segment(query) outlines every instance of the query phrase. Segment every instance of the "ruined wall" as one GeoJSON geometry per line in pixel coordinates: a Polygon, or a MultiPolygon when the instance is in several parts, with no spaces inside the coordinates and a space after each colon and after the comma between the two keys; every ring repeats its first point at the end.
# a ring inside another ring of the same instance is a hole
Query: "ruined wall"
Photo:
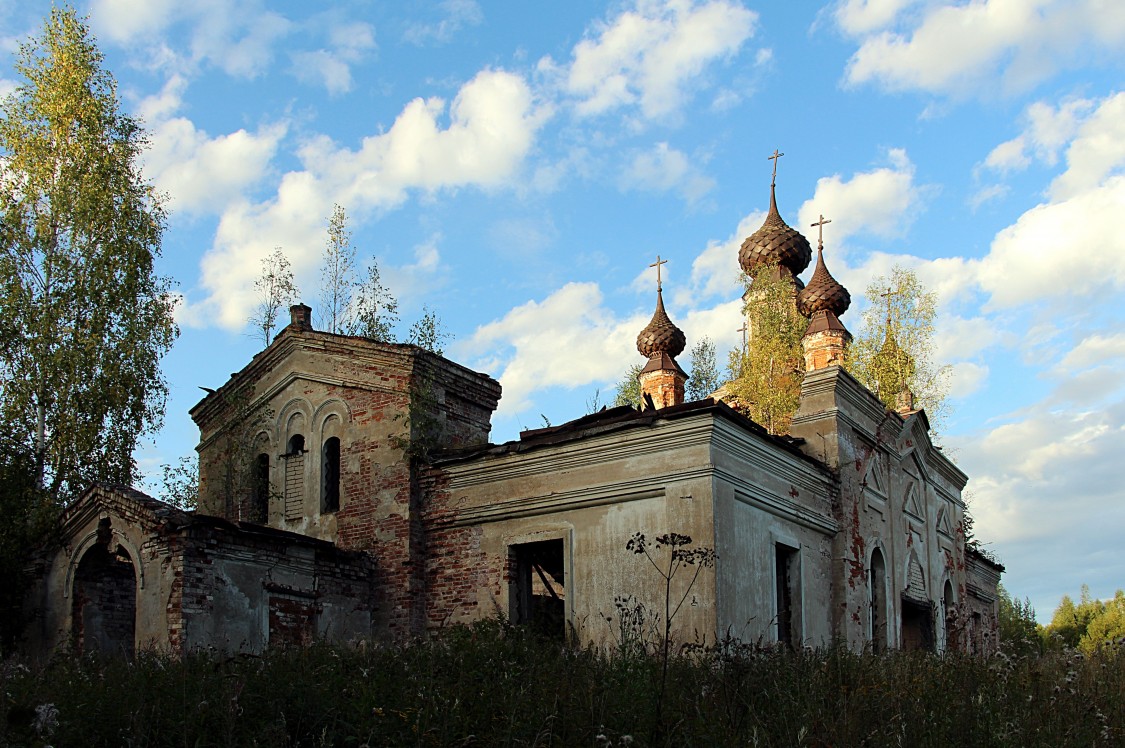
{"type": "Polygon", "coordinates": [[[833,476],[811,461],[794,454],[767,437],[724,422],[711,450],[715,471],[715,522],[718,559],[718,631],[748,642],[772,643],[779,640],[778,549],[789,556],[781,571],[788,576],[792,600],[791,641],[793,645],[824,646],[833,638],[830,614],[833,563],[832,540],[838,530],[832,515],[833,476]]]}
{"type": "MultiPolygon", "coordinates": [[[[612,643],[621,639],[621,623],[642,604],[649,614],[633,620],[651,641],[666,602],[663,580],[646,558],[625,548],[635,533],[643,533],[658,564],[667,562],[669,550],[656,548],[656,538],[671,531],[692,537],[692,548],[712,548],[723,554],[716,532],[715,477],[711,457],[716,416],[711,408],[690,415],[606,433],[575,431],[574,440],[438,465],[442,476],[425,502],[429,625],[501,615],[514,618],[517,610],[517,568],[522,549],[560,540],[566,576],[566,621],[571,635],[581,642],[612,643]]],[[[696,568],[686,567],[673,579],[672,604],[687,596],[673,623],[676,642],[714,642],[718,633],[716,568],[704,568],[689,589],[696,568]]]]}
{"type": "Polygon", "coordinates": [[[834,627],[851,648],[925,646],[936,650],[955,645],[967,595],[964,537],[964,505],[960,494],[967,478],[930,442],[925,414],[917,411],[904,416],[886,410],[879,401],[838,366],[806,374],[800,409],[794,419],[792,433],[807,439],[804,449],[836,470],[839,490],[834,512],[841,529],[833,553],[840,560],[833,587],[834,627]],[[885,567],[881,579],[875,569],[878,558],[885,567]]]}

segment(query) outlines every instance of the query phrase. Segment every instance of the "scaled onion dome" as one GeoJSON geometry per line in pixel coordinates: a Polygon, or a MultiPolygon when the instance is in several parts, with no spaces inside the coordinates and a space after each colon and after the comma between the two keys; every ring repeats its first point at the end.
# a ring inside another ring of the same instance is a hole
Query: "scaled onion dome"
{"type": "Polygon", "coordinates": [[[771,185],[770,208],[763,225],[742,243],[739,253],[739,261],[743,270],[750,276],[761,265],[781,265],[790,270],[795,277],[806,269],[812,258],[811,247],[807,239],[797,231],[786,224],[777,210],[775,191],[775,186],[771,185]]]}
{"type": "Polygon", "coordinates": [[[835,280],[828,271],[823,259],[823,250],[818,248],[816,268],[808,284],[797,296],[797,308],[804,317],[810,317],[815,313],[822,310],[831,312],[838,317],[844,313],[850,306],[851,297],[847,289],[835,280]]]}
{"type": "Polygon", "coordinates": [[[654,355],[661,353],[665,353],[674,358],[682,352],[686,345],[686,338],[684,333],[671,322],[664,308],[661,291],[659,289],[656,309],[650,322],[640,333],[637,338],[637,349],[643,355],[650,358],[654,355]]]}

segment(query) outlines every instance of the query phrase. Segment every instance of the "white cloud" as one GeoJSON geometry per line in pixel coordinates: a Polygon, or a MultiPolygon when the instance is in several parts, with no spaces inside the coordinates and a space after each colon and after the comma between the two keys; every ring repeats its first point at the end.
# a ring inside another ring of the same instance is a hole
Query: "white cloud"
{"type": "Polygon", "coordinates": [[[278,246],[284,246],[298,275],[314,266],[319,254],[324,220],[334,202],[346,206],[354,216],[370,209],[391,209],[405,200],[410,190],[434,191],[461,186],[492,188],[508,184],[516,176],[546,115],[536,104],[524,79],[503,71],[485,70],[464,85],[448,109],[448,126],[442,127],[439,120],[446,111],[445,101],[435,98],[410,101],[387,132],[365,138],[357,150],[339,147],[325,136],[307,142],[299,153],[304,169],[283,175],[274,197],[262,203],[235,202],[222,215],[212,248],[202,260],[202,283],[211,296],[205,301],[217,323],[235,330],[243,325],[250,302],[245,292],[259,271],[261,258],[278,246]]]}
{"type": "Polygon", "coordinates": [[[334,23],[329,30],[330,47],[311,51],[300,51],[292,53],[294,75],[300,80],[321,85],[333,96],[346,93],[352,89],[351,65],[360,62],[375,46],[375,30],[370,24],[352,21],[334,23]]]}
{"type": "Polygon", "coordinates": [[[413,250],[414,262],[403,266],[379,265],[385,285],[393,290],[400,304],[420,303],[431,293],[445,284],[447,267],[442,264],[439,247],[443,237],[440,233],[435,233],[424,242],[415,246],[413,250]]]}
{"type": "Polygon", "coordinates": [[[1100,184],[1108,175],[1120,171],[1125,164],[1125,91],[1103,100],[1094,112],[1079,125],[1077,135],[1067,149],[1067,170],[1052,182],[1049,193],[1054,200],[1071,198],[1100,184]]]}
{"type": "Polygon", "coordinates": [[[822,215],[830,219],[832,224],[825,228],[826,246],[840,246],[848,237],[861,232],[868,232],[885,237],[899,237],[909,224],[921,198],[920,189],[914,185],[914,167],[903,149],[892,149],[889,153],[890,166],[856,174],[846,181],[839,175],[819,178],[813,197],[804,203],[798,211],[798,230],[810,237],[810,227],[822,215]]]}
{"type": "Polygon", "coordinates": [[[415,23],[408,26],[403,33],[403,39],[410,43],[421,46],[431,42],[442,44],[450,41],[457,32],[466,27],[478,26],[483,20],[484,15],[478,3],[473,0],[445,0],[438,5],[443,17],[434,23],[415,23]]]}
{"type": "Polygon", "coordinates": [[[1119,56],[1125,42],[1125,5],[1101,0],[975,0],[967,3],[932,3],[921,16],[909,15],[910,28],[884,29],[898,13],[900,3],[846,3],[836,17],[843,31],[861,37],[861,45],[849,62],[845,79],[852,84],[876,82],[891,90],[920,90],[942,93],[984,93],[994,91],[998,81],[1004,91],[1022,91],[1078,60],[1100,54],[1119,56]]]}
{"type": "Polygon", "coordinates": [[[1125,287],[1125,236],[1120,229],[1119,218],[1125,208],[1125,175],[1109,179],[1102,185],[1060,202],[1041,204],[1024,213],[1015,224],[999,232],[993,241],[989,253],[980,263],[980,284],[991,296],[992,306],[1007,307],[1053,298],[1068,297],[1092,298],[1093,292],[1108,285],[1125,287]]]}
{"type": "Polygon", "coordinates": [[[841,29],[852,35],[864,34],[890,26],[902,11],[919,0],[840,0],[833,15],[841,29]]]}
{"type": "Polygon", "coordinates": [[[190,119],[174,116],[181,106],[181,95],[186,83],[178,76],[172,76],[159,93],[140,102],[138,108],[149,130],[150,144],[143,156],[145,174],[160,191],[168,194],[173,210],[191,214],[219,210],[243,194],[244,190],[262,180],[287,128],[284,122],[264,125],[253,134],[242,129],[232,133],[212,137],[197,128],[190,119]]]}
{"type": "Polygon", "coordinates": [[[1054,370],[1056,375],[1064,376],[1072,375],[1084,369],[1125,359],[1125,333],[1117,333],[1111,335],[1095,334],[1085,338],[1059,361],[1054,370]]]}
{"type": "Polygon", "coordinates": [[[648,151],[636,151],[622,174],[620,181],[621,188],[657,192],[676,191],[689,203],[695,203],[715,186],[714,180],[701,174],[689,158],[683,153],[661,142],[648,151]]]}
{"type": "Polygon", "coordinates": [[[989,366],[966,361],[962,361],[951,365],[950,371],[948,397],[952,399],[958,399],[965,398],[979,391],[989,376],[989,366]]]}
{"type": "Polygon", "coordinates": [[[761,226],[765,218],[765,211],[756,211],[743,218],[733,234],[722,242],[712,241],[700,252],[692,263],[690,288],[677,289],[674,296],[678,304],[687,305],[696,300],[739,297],[741,293],[739,286],[739,275],[741,271],[738,261],[739,248],[744,240],[761,226]]]}
{"type": "Polygon", "coordinates": [[[595,283],[568,283],[540,302],[530,301],[509,311],[504,317],[481,327],[467,340],[456,345],[457,353],[492,351],[491,357],[476,360],[471,366],[497,374],[504,391],[497,416],[511,416],[528,409],[534,392],[550,387],[576,388],[595,383],[614,382],[637,356],[634,343],[637,334],[647,322],[649,316],[640,314],[621,319],[605,306],[601,290],[595,283]]]}
{"type": "Polygon", "coordinates": [[[734,2],[715,0],[700,3],[689,0],[638,0],[634,6],[596,28],[594,32],[574,47],[570,66],[562,69],[549,57],[539,61],[540,72],[560,78],[563,89],[577,99],[576,110],[580,115],[596,115],[624,106],[638,106],[645,118],[657,118],[676,112],[704,83],[701,79],[706,68],[716,60],[732,57],[755,30],[758,15],[734,2]]]}
{"type": "MultiPolygon", "coordinates": [[[[265,9],[261,0],[195,0],[191,2],[173,2],[169,0],[93,0],[91,12],[96,29],[100,35],[118,43],[146,48],[158,59],[170,60],[161,35],[170,27],[181,23],[191,26],[189,49],[186,54],[186,62],[193,65],[206,61],[216,65],[230,75],[252,78],[263,72],[273,59],[275,45],[290,32],[292,24],[281,15],[265,9]]],[[[180,65],[185,64],[184,53],[170,55],[180,65]]]]}

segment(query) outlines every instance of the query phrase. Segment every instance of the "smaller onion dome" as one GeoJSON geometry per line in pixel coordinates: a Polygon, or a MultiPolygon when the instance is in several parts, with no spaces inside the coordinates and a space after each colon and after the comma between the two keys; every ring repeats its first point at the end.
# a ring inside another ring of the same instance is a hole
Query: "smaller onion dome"
{"type": "Polygon", "coordinates": [[[739,261],[742,268],[748,275],[752,275],[755,269],[762,265],[780,265],[786,267],[795,276],[806,269],[812,257],[811,247],[808,241],[801,233],[787,225],[778,212],[775,193],[775,187],[771,184],[770,208],[763,225],[742,243],[739,253],[739,261]]]}
{"type": "Polygon", "coordinates": [[[686,338],[684,333],[671,322],[665,310],[662,299],[662,292],[658,290],[657,306],[652,319],[637,337],[637,350],[643,355],[650,358],[661,353],[665,353],[674,358],[682,352],[686,345],[686,338]]]}
{"type": "Polygon", "coordinates": [[[823,250],[819,247],[815,270],[807,286],[797,296],[797,307],[801,314],[810,318],[814,313],[822,310],[831,312],[838,317],[844,313],[850,306],[851,297],[847,289],[835,280],[828,271],[823,259],[823,250]]]}

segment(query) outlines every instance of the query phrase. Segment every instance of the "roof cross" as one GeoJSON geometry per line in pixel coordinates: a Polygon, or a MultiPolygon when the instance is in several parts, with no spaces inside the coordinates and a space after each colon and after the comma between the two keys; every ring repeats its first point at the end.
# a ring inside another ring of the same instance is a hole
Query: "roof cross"
{"type": "Polygon", "coordinates": [[[747,346],[747,335],[748,327],[745,321],[742,326],[735,331],[742,333],[742,345],[744,352],[747,346]]]}
{"type": "Polygon", "coordinates": [[[779,158],[785,155],[775,148],[774,153],[769,156],[768,159],[773,161],[773,171],[771,181],[771,186],[775,186],[776,181],[777,163],[779,158]]]}
{"type": "Polygon", "coordinates": [[[900,295],[902,291],[893,290],[892,288],[888,287],[886,291],[879,293],[881,297],[886,299],[886,327],[889,332],[891,325],[891,296],[900,295]]]}
{"type": "Polygon", "coordinates": [[[661,274],[661,268],[660,266],[667,263],[667,260],[662,260],[658,254],[655,263],[649,265],[650,268],[655,267],[657,271],[657,277],[658,293],[662,291],[661,274]]]}
{"type": "Polygon", "coordinates": [[[822,213],[819,217],[819,221],[811,224],[814,227],[818,227],[819,231],[818,236],[818,250],[823,250],[823,226],[828,223],[832,223],[831,219],[825,219],[822,213]]]}

